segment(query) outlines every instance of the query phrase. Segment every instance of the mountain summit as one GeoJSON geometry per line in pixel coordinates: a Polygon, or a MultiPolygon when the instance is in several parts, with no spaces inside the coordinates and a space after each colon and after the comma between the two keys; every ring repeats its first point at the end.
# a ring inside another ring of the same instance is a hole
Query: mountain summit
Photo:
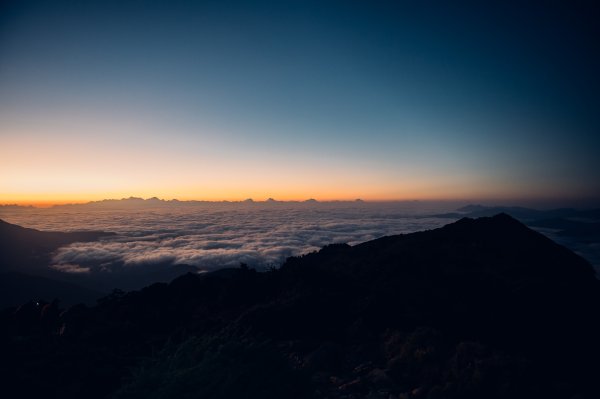
{"type": "Polygon", "coordinates": [[[600,390],[595,382],[600,356],[600,328],[596,319],[600,296],[600,288],[591,266],[579,256],[504,214],[491,217],[459,220],[440,229],[382,238],[354,246],[332,244],[314,253],[288,259],[279,269],[262,273],[243,267],[201,274],[190,274],[131,293],[116,292],[91,308],[76,307],[50,317],[34,305],[3,313],[2,365],[5,389],[65,397],[167,398],[172,397],[230,398],[234,397],[279,398],[551,398],[598,397],[600,390]]]}

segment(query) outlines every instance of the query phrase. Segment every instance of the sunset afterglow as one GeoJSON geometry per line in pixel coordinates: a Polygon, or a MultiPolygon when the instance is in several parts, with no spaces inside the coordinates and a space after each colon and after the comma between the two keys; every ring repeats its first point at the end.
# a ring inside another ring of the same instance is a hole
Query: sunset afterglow
{"type": "Polygon", "coordinates": [[[501,25],[503,16],[495,16],[487,28],[475,35],[469,33],[478,19],[467,14],[436,24],[437,12],[424,19],[425,10],[408,6],[388,11],[384,5],[350,5],[303,10],[241,4],[233,10],[215,3],[170,7],[160,2],[140,10],[120,3],[102,2],[87,6],[58,2],[29,6],[15,1],[3,15],[0,61],[0,202],[43,205],[135,196],[202,200],[305,199],[426,200],[430,199],[499,200],[549,199],[582,200],[599,197],[600,187],[597,126],[594,61],[574,44],[586,45],[586,26],[569,27],[566,35],[544,26],[524,40],[518,32],[531,30],[525,25],[513,24],[514,31],[505,42],[495,42],[495,23],[501,25]],[[545,36],[562,38],[553,48],[539,47],[545,36]],[[558,55],[563,48],[570,56],[558,55]]]}

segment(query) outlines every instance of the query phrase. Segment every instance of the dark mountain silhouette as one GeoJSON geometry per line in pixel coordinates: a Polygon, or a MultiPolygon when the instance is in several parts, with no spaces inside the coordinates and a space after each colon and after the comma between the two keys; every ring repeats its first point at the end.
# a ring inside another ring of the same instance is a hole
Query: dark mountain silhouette
{"type": "Polygon", "coordinates": [[[181,275],[199,270],[194,266],[182,264],[172,265],[168,263],[136,268],[121,267],[107,272],[70,273],[57,270],[50,267],[53,252],[60,247],[74,242],[93,241],[106,237],[114,236],[116,233],[93,231],[67,232],[53,232],[41,231],[12,224],[0,220],[0,273],[2,285],[8,289],[0,297],[0,308],[31,299],[45,298],[49,300],[59,298],[63,304],[84,303],[93,303],[98,298],[116,288],[128,290],[137,289],[156,282],[167,282],[181,275]]]}
{"type": "Polygon", "coordinates": [[[464,217],[469,217],[473,218],[480,217],[489,217],[501,213],[506,213],[519,220],[527,222],[541,220],[564,220],[576,218],[583,222],[600,221],[600,209],[587,209],[583,210],[571,208],[560,208],[545,210],[532,209],[524,207],[508,206],[494,206],[468,205],[458,209],[454,212],[434,215],[434,216],[451,218],[464,217]]]}
{"type": "Polygon", "coordinates": [[[504,212],[509,214],[529,226],[540,230],[556,239],[573,250],[581,254],[591,261],[596,269],[600,271],[600,253],[597,248],[600,243],[600,209],[593,209],[581,210],[570,208],[563,208],[544,210],[539,210],[521,207],[494,206],[490,207],[479,205],[467,205],[454,212],[434,216],[451,218],[470,217],[482,217],[489,216],[504,212]]]}
{"type": "Polygon", "coordinates": [[[19,226],[0,220],[0,307],[19,304],[29,300],[44,298],[52,299],[59,298],[63,304],[68,305],[79,303],[93,303],[108,291],[103,292],[89,288],[85,288],[68,279],[77,279],[77,276],[73,276],[50,269],[51,257],[53,252],[60,247],[74,242],[87,241],[94,241],[103,237],[114,235],[114,233],[92,231],[70,232],[46,232],[19,226]]]}
{"type": "Polygon", "coordinates": [[[503,213],[490,218],[465,219],[431,231],[386,237],[354,246],[339,244],[327,246],[315,253],[289,259],[279,269],[259,273],[245,266],[202,274],[187,274],[167,284],[159,283],[131,293],[115,292],[93,307],[75,306],[60,314],[55,303],[30,303],[1,313],[1,386],[8,394],[16,390],[21,396],[145,398],[430,398],[598,398],[600,393],[596,378],[600,369],[600,326],[597,322],[600,288],[591,266],[582,258],[503,213]]]}
{"type": "Polygon", "coordinates": [[[46,269],[49,263],[51,253],[61,246],[80,241],[94,241],[102,237],[114,235],[114,233],[91,231],[69,232],[47,232],[19,226],[0,220],[0,271],[15,271],[28,273],[29,272],[37,273],[46,269]]]}
{"type": "Polygon", "coordinates": [[[185,264],[172,264],[168,261],[149,264],[134,268],[125,266],[124,263],[114,263],[110,270],[91,271],[87,273],[66,273],[58,271],[51,271],[50,277],[58,276],[65,280],[106,294],[110,292],[114,289],[121,289],[125,291],[139,289],[156,282],[169,282],[178,277],[187,273],[195,273],[199,270],[196,266],[185,264]]]}
{"type": "Polygon", "coordinates": [[[13,306],[19,305],[33,299],[40,299],[45,298],[52,299],[59,298],[62,305],[74,305],[79,303],[94,304],[97,299],[106,294],[88,289],[75,284],[63,281],[50,279],[45,277],[29,275],[13,271],[0,273],[0,307],[13,306]]]}
{"type": "MultiPolygon", "coordinates": [[[[220,201],[196,200],[161,199],[156,197],[147,198],[133,197],[128,198],[114,199],[106,199],[95,201],[91,201],[84,203],[56,204],[51,207],[55,209],[108,210],[125,209],[130,210],[181,207],[207,206],[222,205],[231,205],[233,206],[241,204],[252,205],[270,205],[274,204],[313,205],[319,204],[327,206],[333,204],[337,205],[344,204],[350,205],[365,202],[361,200],[351,201],[341,201],[337,200],[329,201],[318,201],[312,198],[304,201],[300,200],[288,200],[284,201],[271,198],[264,200],[254,200],[250,198],[240,201],[230,201],[226,200],[220,201]]],[[[22,210],[36,208],[32,206],[10,205],[0,205],[0,210],[4,209],[9,210],[22,210]]]]}

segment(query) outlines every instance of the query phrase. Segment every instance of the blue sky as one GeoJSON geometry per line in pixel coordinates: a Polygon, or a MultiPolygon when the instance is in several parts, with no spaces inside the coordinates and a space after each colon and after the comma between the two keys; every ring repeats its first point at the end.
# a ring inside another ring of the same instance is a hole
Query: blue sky
{"type": "Polygon", "coordinates": [[[444,4],[435,2],[138,2],[38,2],[16,1],[3,4],[0,23],[0,156],[2,194],[0,201],[34,202],[99,199],[111,195],[139,195],[204,199],[259,197],[301,198],[434,199],[591,199],[600,193],[600,168],[598,122],[599,54],[597,12],[590,4],[482,2],[444,4]]]}

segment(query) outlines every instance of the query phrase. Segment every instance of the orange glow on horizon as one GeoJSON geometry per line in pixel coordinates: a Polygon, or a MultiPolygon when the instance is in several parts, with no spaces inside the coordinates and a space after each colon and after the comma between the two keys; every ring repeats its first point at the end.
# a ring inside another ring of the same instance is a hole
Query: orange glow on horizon
{"type": "Polygon", "coordinates": [[[120,194],[110,195],[91,195],[87,196],[57,195],[45,195],[41,194],[28,196],[0,196],[0,205],[32,206],[38,208],[48,208],[56,205],[75,204],[83,204],[96,201],[126,199],[132,197],[147,199],[155,197],[167,201],[175,199],[182,201],[233,202],[240,202],[250,198],[256,202],[263,202],[270,198],[280,201],[299,202],[314,199],[320,202],[345,201],[353,201],[357,199],[372,203],[381,202],[400,202],[421,201],[454,202],[461,201],[465,202],[508,201],[518,202],[539,200],[540,198],[527,197],[489,196],[482,195],[474,197],[466,196],[437,196],[433,195],[425,196],[377,196],[343,195],[316,196],[306,195],[283,195],[285,194],[267,196],[261,195],[203,196],[205,197],[187,195],[175,196],[143,195],[120,194]]]}
{"type": "Polygon", "coordinates": [[[249,198],[259,202],[271,198],[283,201],[302,201],[313,198],[319,201],[351,201],[359,198],[368,202],[391,201],[524,201],[553,198],[581,198],[590,189],[583,182],[571,181],[568,187],[544,180],[528,181],[500,173],[486,174],[476,167],[464,168],[440,161],[434,164],[415,158],[406,157],[399,160],[382,158],[381,162],[356,156],[343,157],[326,153],[281,152],[270,150],[268,145],[245,148],[203,133],[201,144],[167,139],[149,129],[131,127],[129,134],[119,125],[95,125],[91,122],[84,126],[88,134],[83,136],[72,126],[54,130],[40,127],[0,129],[3,136],[0,154],[0,204],[32,205],[38,207],[133,197],[209,201],[242,201],[249,198]]]}
{"type": "Polygon", "coordinates": [[[342,201],[352,201],[359,199],[369,202],[392,202],[413,201],[417,200],[424,201],[449,201],[460,200],[463,198],[453,198],[410,196],[401,197],[397,196],[366,196],[346,194],[332,195],[298,195],[279,193],[279,195],[256,195],[256,193],[245,195],[235,195],[221,196],[217,195],[197,196],[190,195],[170,196],[151,195],[124,194],[120,193],[109,195],[89,195],[85,196],[59,195],[55,194],[47,195],[39,194],[26,196],[22,195],[6,196],[0,196],[0,205],[9,205],[32,206],[42,208],[68,204],[79,204],[110,199],[118,200],[133,197],[147,199],[155,197],[166,201],[174,199],[181,201],[197,201],[220,202],[226,201],[233,202],[240,202],[250,198],[257,202],[265,201],[270,198],[280,201],[305,201],[310,199],[314,199],[321,202],[342,201]]]}

